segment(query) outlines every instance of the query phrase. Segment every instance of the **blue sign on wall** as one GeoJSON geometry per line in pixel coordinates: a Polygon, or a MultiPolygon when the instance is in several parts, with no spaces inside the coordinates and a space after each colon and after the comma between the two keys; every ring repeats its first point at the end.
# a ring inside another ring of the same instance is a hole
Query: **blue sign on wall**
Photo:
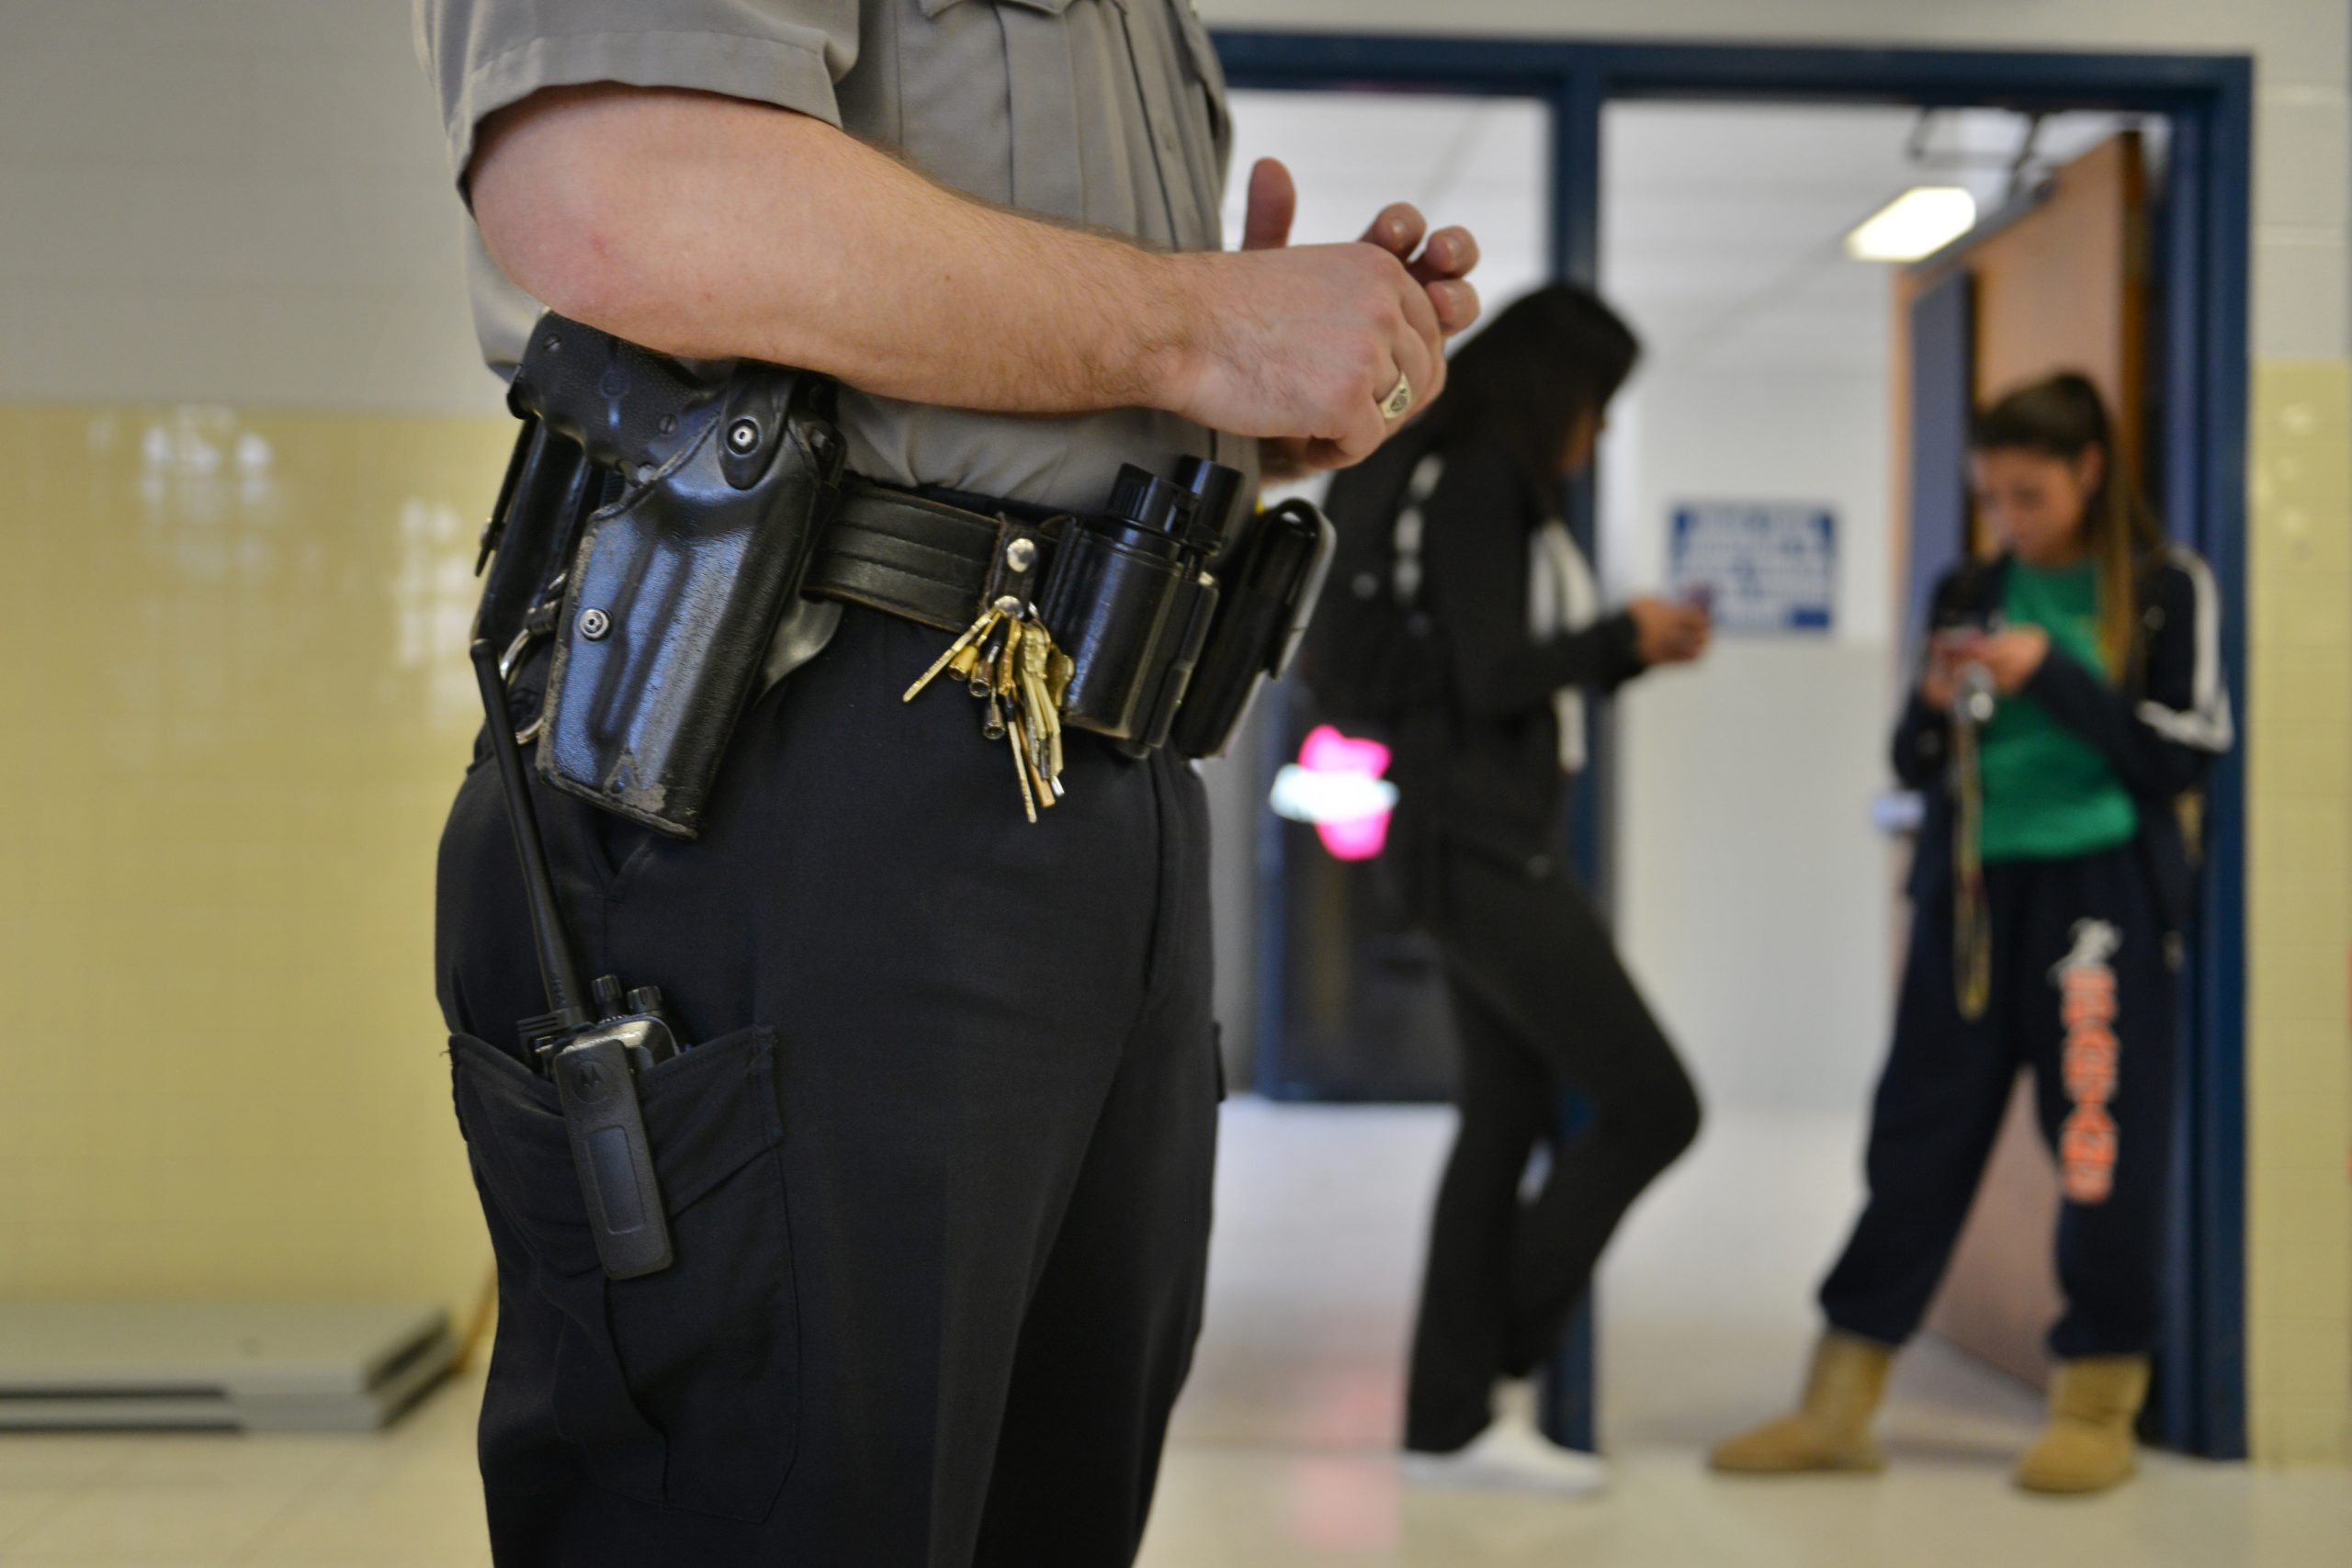
{"type": "Polygon", "coordinates": [[[1710,603],[1717,630],[1735,634],[1823,634],[1832,629],[1837,583],[1835,514],[1826,507],[1804,503],[1706,502],[1680,505],[1674,513],[1670,545],[1669,592],[1679,597],[1702,596],[1710,603]]]}

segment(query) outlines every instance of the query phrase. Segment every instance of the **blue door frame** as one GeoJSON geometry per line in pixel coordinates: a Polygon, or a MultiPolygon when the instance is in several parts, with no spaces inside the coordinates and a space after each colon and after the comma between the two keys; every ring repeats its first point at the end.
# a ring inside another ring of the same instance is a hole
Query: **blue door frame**
{"type": "MultiPolygon", "coordinates": [[[[2223,652],[2235,710],[2244,714],[2249,257],[2253,69],[2245,57],[1985,51],[1218,30],[1216,42],[1232,85],[1265,89],[1422,91],[1541,98],[1552,107],[1554,200],[1549,247],[1558,276],[1597,283],[1600,259],[1601,114],[1611,99],[1667,99],[2111,110],[2166,115],[2174,133],[2164,221],[2169,284],[2158,327],[2165,381],[2165,496],[2171,528],[2209,559],[2223,601],[2223,652]]],[[[2206,871],[2188,995],[2178,1215],[2156,1429],[2169,1445],[2214,1458],[2245,1454],[2244,1267],[2245,783],[2242,751],[2222,761],[2210,787],[2206,871]]],[[[1595,1445],[1590,1323],[1581,1321],[1567,1337],[1544,1395],[1544,1424],[1556,1438],[1585,1449],[1595,1445]]],[[[1574,828],[1576,851],[1605,897],[1604,803],[1585,791],[1574,828]]],[[[1571,517],[1590,542],[1589,485],[1572,497],[1571,517]]]]}

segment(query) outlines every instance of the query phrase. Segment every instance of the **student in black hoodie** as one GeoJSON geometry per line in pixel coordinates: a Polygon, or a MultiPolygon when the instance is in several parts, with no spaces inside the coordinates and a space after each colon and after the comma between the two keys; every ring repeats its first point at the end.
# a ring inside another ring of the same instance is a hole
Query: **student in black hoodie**
{"type": "Polygon", "coordinates": [[[2042,1129],[2059,1162],[2064,1195],[2055,1248],[2066,1306],[2049,1340],[2057,1361],[2047,1430],[2019,1463],[2018,1483],[2042,1493],[2097,1493],[2128,1478],[2158,1326],[2166,1174],[2172,1153],[2176,967],[2192,890],[2189,810],[2212,760],[2233,743],[2230,705],[2219,665],[2219,602],[2206,564],[2165,537],[2115,458],[2109,419],[2098,391],[2081,375],[2063,375],[2009,394],[1979,416],[1971,441],[1977,509],[2004,553],[1953,567],[1934,593],[1935,636],[1894,741],[1894,770],[1928,802],[1910,885],[1915,912],[1892,1049],[1876,1096],[1867,1159],[1870,1201],[1820,1297],[1826,1322],[1799,1412],[1721,1444],[1715,1467],[1746,1473],[1878,1468],[1869,1429],[1893,1353],[1917,1328],[1948,1262],[2020,1066],[2032,1067],[2042,1129]]]}
{"type": "Polygon", "coordinates": [[[1569,783],[1585,760],[1585,703],[1649,668],[1698,659],[1710,635],[1705,609],[1645,597],[1603,613],[1590,570],[1562,522],[1563,481],[1589,464],[1608,406],[1639,355],[1632,331],[1589,290],[1558,284],[1518,300],[1453,357],[1446,400],[1380,455],[1335,480],[1329,506],[1342,528],[1378,540],[1385,571],[1342,577],[1336,592],[1385,593],[1406,611],[1405,690],[1391,728],[1400,798],[1391,840],[1415,904],[1442,950],[1461,1039],[1460,1130],[1437,1197],[1410,1369],[1406,1438],[1417,1480],[1585,1489],[1595,1471],[1492,1411],[1496,1381],[1527,1375],[1554,1346],[1621,1216],[1696,1135],[1701,1110],[1690,1079],[1622,965],[1606,925],[1570,870],[1564,840],[1569,783]],[[1591,1103],[1591,1126],[1555,1145],[1562,1090],[1574,1088],[1591,1103]],[[1539,1145],[1550,1155],[1541,1189],[1523,1196],[1522,1182],[1539,1145]]]}

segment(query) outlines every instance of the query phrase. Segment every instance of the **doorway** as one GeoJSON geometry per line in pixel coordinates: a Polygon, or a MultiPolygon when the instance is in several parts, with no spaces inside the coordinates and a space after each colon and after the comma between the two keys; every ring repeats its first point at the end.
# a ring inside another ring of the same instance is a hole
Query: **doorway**
{"type": "MultiPolygon", "coordinates": [[[[2242,679],[2245,416],[2245,270],[2251,71],[2245,60],[1750,47],[1592,45],[1549,41],[1226,32],[1216,41],[1236,87],[1317,92],[1403,91],[1540,99],[1549,113],[1547,251],[1553,275],[1599,282],[1601,275],[1604,111],[1617,103],[1723,101],[2124,113],[2161,117],[2169,134],[2171,182],[2160,225],[2172,272],[2156,333],[2161,357],[2165,490],[2172,529],[2208,557],[2224,598],[2224,662],[2242,679]]],[[[2243,765],[2233,758],[2220,769],[2210,801],[2207,874],[2193,970],[2182,1112],[2189,1130],[2177,1203],[2190,1232],[2176,1273],[2161,1433],[2176,1446],[2222,1458],[2243,1455],[2243,765]]],[[[1570,1343],[1556,1362],[1545,1414],[1555,1437],[1589,1439],[1594,1382],[1588,1355],[1570,1343]]],[[[1622,847],[1618,808],[1609,789],[1587,790],[1574,836],[1589,876],[1606,897],[1622,847]]],[[[1571,519],[1590,528],[1595,497],[1589,486],[1569,500],[1571,519]]],[[[1605,780],[1616,766],[1604,738],[1599,771],[1605,780]]],[[[1261,994],[1282,980],[1260,964],[1261,994]]],[[[1603,574],[1619,570],[1600,541],[1603,574]]]]}

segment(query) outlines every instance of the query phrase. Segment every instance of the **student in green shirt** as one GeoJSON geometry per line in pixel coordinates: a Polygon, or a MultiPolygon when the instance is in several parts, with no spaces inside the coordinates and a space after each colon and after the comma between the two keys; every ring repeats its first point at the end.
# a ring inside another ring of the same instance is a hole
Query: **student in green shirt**
{"type": "Polygon", "coordinates": [[[2064,1198],[2055,1247],[2065,1308],[2049,1340],[2057,1362],[2047,1429],[2018,1467],[2019,1485],[2052,1494],[2100,1492],[2128,1478],[2157,1328],[2174,1102],[2176,967],[2193,889],[2188,807],[2213,758],[2233,744],[2231,711],[2219,664],[2218,597],[2204,562],[2165,538],[2118,459],[2105,401],[2086,378],[2064,374],[2011,393],[1980,414],[1972,434],[1971,477],[1978,514],[1999,555],[1959,564],[1938,584],[1930,646],[1894,739],[1895,772],[1928,805],[1909,888],[1916,909],[1890,1055],[1876,1094],[1867,1159],[1870,1202],[1819,1295],[1826,1322],[1799,1411],[1719,1445],[1714,1466],[1750,1474],[1878,1468],[1870,1426],[1894,1353],[1917,1327],[1948,1262],[2020,1067],[2032,1068],[2041,1126],[2059,1165],[2064,1198]]]}

